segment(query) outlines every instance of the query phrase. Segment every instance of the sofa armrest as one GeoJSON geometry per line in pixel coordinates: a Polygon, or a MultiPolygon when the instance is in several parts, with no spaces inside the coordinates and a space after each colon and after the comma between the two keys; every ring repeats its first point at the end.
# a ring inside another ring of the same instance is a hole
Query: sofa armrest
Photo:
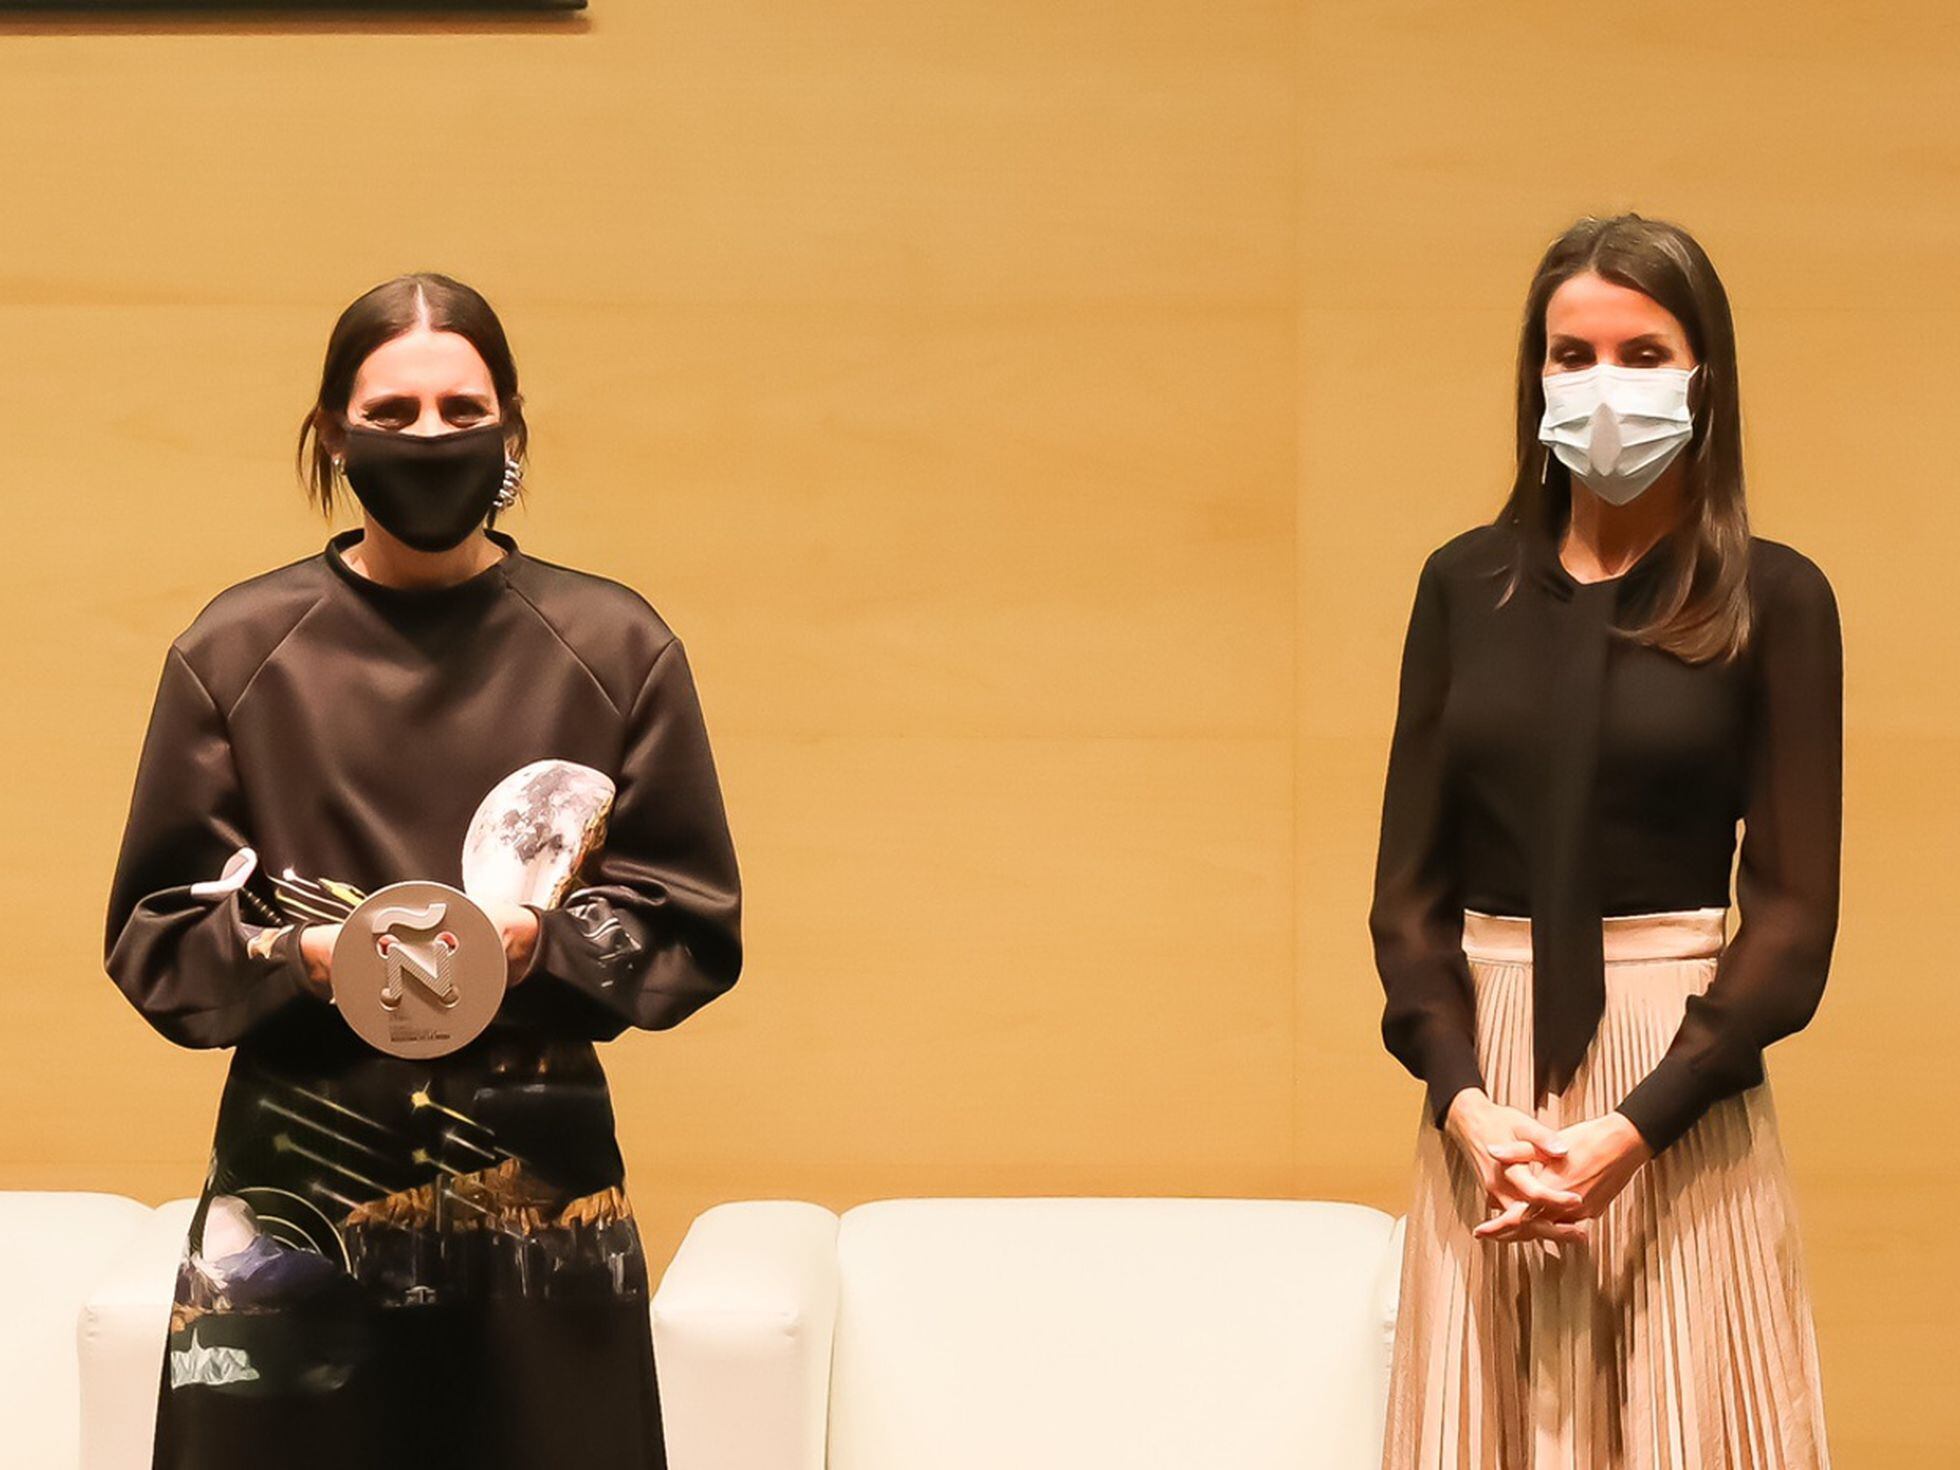
{"type": "Polygon", "coordinates": [[[82,1306],[76,1326],[81,1398],[80,1470],[119,1470],[149,1465],[172,1300],[196,1199],[182,1197],[154,1208],[102,1272],[82,1306]]]}
{"type": "Polygon", "coordinates": [[[0,1191],[0,1249],[10,1266],[5,1308],[0,1310],[0,1438],[0,1464],[73,1470],[78,1452],[79,1392],[74,1332],[77,1315],[95,1279],[150,1212],[143,1202],[111,1193],[79,1191],[0,1191]]]}
{"type": "Polygon", "coordinates": [[[838,1294],[837,1215],[817,1205],[792,1201],[759,1201],[716,1205],[695,1219],[654,1295],[651,1314],[668,1457],[672,1470],[824,1470],[831,1353],[838,1294]]]}
{"type": "Polygon", "coordinates": [[[1394,1344],[1399,1316],[1401,1279],[1405,1263],[1407,1215],[1398,1215],[1395,1220],[1382,1255],[1376,1287],[1376,1300],[1380,1334],[1376,1344],[1375,1374],[1377,1419],[1385,1427],[1391,1381],[1394,1344]]]}

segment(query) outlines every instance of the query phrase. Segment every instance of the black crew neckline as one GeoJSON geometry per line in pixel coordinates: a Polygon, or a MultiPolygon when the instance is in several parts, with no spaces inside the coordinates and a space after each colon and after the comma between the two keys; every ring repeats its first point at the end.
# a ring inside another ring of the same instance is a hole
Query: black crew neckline
{"type": "Polygon", "coordinates": [[[1566,527],[1562,521],[1555,530],[1526,536],[1533,560],[1542,578],[1552,590],[1567,598],[1583,595],[1622,597],[1651,582],[1667,564],[1679,532],[1678,528],[1671,529],[1656,540],[1625,571],[1610,577],[1581,582],[1563,564],[1558,548],[1566,527]]]}
{"type": "Polygon", "coordinates": [[[364,530],[358,526],[331,535],[322,554],[332,570],[358,593],[378,605],[410,611],[432,611],[469,605],[503,591],[510,573],[522,554],[514,537],[495,528],[486,528],[484,535],[505,552],[496,562],[455,583],[426,586],[401,586],[379,582],[351,568],[343,554],[363,538],[364,530]]]}

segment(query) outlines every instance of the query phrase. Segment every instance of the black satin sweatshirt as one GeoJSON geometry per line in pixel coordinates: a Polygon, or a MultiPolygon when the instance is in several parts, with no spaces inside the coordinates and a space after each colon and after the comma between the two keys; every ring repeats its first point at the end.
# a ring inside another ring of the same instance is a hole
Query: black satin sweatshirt
{"type": "Polygon", "coordinates": [[[1762,1080],[1764,1047],[1807,1024],[1820,1001],[1838,926],[1842,790],[1842,650],[1837,601],[1821,569],[1787,544],[1751,536],[1747,580],[1755,633],[1739,660],[1696,663],[1613,634],[1649,609],[1677,544],[1664,536],[1621,576],[1581,584],[1561,564],[1555,535],[1496,523],[1468,529],[1428,555],[1419,575],[1402,657],[1398,708],[1388,761],[1369,929],[1386,1000],[1381,1029],[1388,1050],[1425,1084],[1431,1120],[1440,1128],[1458,1090],[1484,1084],[1476,1055],[1473,991],[1461,943],[1464,909],[1532,920],[1535,1097],[1564,1090],[1592,1037],[1604,1003],[1601,917],[1727,905],[1739,821],[1743,827],[1736,883],[1737,926],[1705,995],[1693,996],[1661,1062],[1617,1106],[1657,1154],[1675,1142],[1712,1104],[1762,1080]],[[1499,604],[1514,564],[1522,573],[1510,598],[1499,604]]]}
{"type": "Polygon", "coordinates": [[[205,1180],[180,1266],[162,1375],[153,1465],[162,1468],[576,1464],[642,1470],[663,1464],[643,1256],[595,1042],[673,1026],[734,985],[742,963],[739,871],[686,650],[652,605],[626,585],[525,554],[506,532],[488,532],[504,556],[464,581],[437,588],[390,588],[347,566],[355,529],[334,535],[321,551],[221,591],[166,651],[106,912],[105,968],[138,1013],[165,1038],[190,1048],[234,1047],[205,1180]],[[560,906],[542,909],[535,960],[485,1032],[449,1055],[416,1061],[375,1052],[304,982],[299,907],[268,882],[273,873],[366,892],[411,877],[461,886],[464,833],[483,796],[512,770],[547,757],[588,764],[616,782],[603,841],[560,906]],[[201,893],[241,845],[255,849],[259,866],[241,890],[201,893]]]}

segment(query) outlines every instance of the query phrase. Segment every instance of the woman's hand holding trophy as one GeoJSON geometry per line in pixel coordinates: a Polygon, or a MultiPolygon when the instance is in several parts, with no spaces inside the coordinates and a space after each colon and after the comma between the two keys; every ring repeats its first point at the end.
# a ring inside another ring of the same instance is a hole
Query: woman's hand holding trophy
{"type": "Polygon", "coordinates": [[[522,767],[499,782],[479,805],[466,834],[462,858],[463,889],[428,880],[405,880],[362,896],[339,922],[311,924],[299,934],[310,986],[334,1003],[350,1026],[376,1049],[402,1056],[427,1057],[454,1051],[476,1037],[492,1020],[509,985],[520,983],[531,970],[539,938],[538,908],[554,907],[573,886],[586,859],[602,845],[615,785],[604,773],[574,762],[548,758],[522,767]]]}

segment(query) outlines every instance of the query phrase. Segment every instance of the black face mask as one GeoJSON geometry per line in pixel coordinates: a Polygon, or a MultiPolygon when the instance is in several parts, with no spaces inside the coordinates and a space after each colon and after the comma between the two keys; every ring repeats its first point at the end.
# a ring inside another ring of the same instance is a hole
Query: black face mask
{"type": "Polygon", "coordinates": [[[419,550],[433,552],[457,547],[485,519],[503,482],[506,466],[504,430],[500,423],[493,423],[432,437],[354,426],[346,428],[343,469],[350,486],[373,519],[394,537],[419,550]]]}

